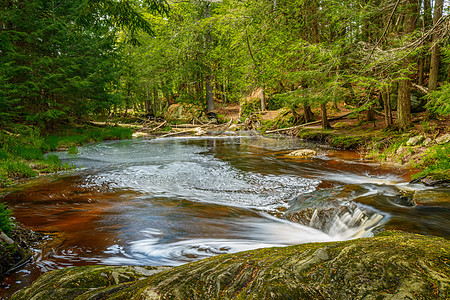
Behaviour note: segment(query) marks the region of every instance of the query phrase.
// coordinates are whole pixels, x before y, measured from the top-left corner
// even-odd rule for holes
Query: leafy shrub
[[[46,152],[51,151],[55,151],[58,147],[60,138],[57,136],[53,135],[45,138],[41,148],[42,148],[42,150]]]
[[[11,231],[13,223],[10,218],[12,213],[12,212],[4,203],[0,203],[0,228],[3,232],[8,233]]]
[[[431,175],[437,179],[441,179],[450,180],[450,148],[448,144],[442,145],[436,145],[428,149],[428,151],[423,154],[423,159],[420,167],[425,169],[423,171],[413,176],[413,179],[425,176]]]
[[[428,102],[426,106],[430,111],[443,115],[450,115],[450,101],[447,99],[450,99],[450,83],[446,83],[438,89],[429,93],[427,96],[428,100]]]

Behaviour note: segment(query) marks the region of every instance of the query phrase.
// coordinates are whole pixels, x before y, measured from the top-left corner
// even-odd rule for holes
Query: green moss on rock
[[[435,299],[448,299],[450,287],[449,241],[441,238],[389,231],[374,237],[342,242],[305,244],[282,248],[269,248],[219,256],[165,270],[150,268],[145,269],[156,274],[136,273],[136,267],[91,267],[71,268],[49,272],[40,277],[32,286],[15,294],[12,299],[265,299]],[[113,272],[117,274],[126,274],[123,280],[114,280]]]

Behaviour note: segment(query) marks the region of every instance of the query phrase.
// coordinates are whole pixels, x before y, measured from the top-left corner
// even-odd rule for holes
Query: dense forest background
[[[131,107],[159,117],[170,104],[179,102],[200,105],[210,112],[218,104],[237,103],[246,95],[259,88],[262,94],[261,109],[277,109],[284,106],[303,109],[306,121],[311,107],[321,107],[324,128],[328,126],[326,119],[326,104],[344,102],[370,114],[373,109],[383,110],[387,125],[406,130],[411,124],[411,98],[427,102],[426,107],[430,113],[448,114],[450,110],[450,57],[448,4],[443,0],[358,0],[342,1],[332,0],[310,1],[295,0],[201,1],[96,1],[78,0],[24,1],[2,0],[0,7],[0,127],[5,128],[18,123],[32,125],[42,129],[53,128],[64,122],[87,119],[93,115],[126,114]],[[392,110],[397,110],[397,118],[392,117]]]

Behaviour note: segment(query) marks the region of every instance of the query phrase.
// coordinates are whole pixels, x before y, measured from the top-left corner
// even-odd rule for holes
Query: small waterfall
[[[334,216],[326,225],[325,232],[331,236],[346,239],[373,236],[374,230],[380,227],[385,216],[369,208],[355,206],[343,213],[334,215]]]
[[[288,210],[285,214],[285,218],[291,221],[317,229],[328,235],[333,239],[342,240],[354,238],[373,236],[375,230],[379,229],[385,222],[387,216],[370,207],[357,204],[353,202],[342,202],[332,201],[323,206],[313,208],[309,207],[303,208],[294,212]]]

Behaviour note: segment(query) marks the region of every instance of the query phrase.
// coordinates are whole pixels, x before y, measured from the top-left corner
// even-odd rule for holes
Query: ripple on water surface
[[[122,149],[120,158],[116,157],[116,144],[107,144],[101,147],[97,146],[80,151],[80,158],[85,159],[99,159],[98,151],[102,153],[102,163],[93,163],[94,166],[101,167],[106,162],[115,164],[100,172],[85,177],[81,184],[86,187],[100,190],[111,189],[130,189],[156,197],[162,197],[186,199],[192,201],[198,201],[222,204],[232,206],[248,207],[271,210],[281,206],[298,194],[313,191],[320,181],[299,176],[262,174],[257,172],[245,172],[236,168],[226,161],[215,158],[213,154],[205,153],[205,148],[197,145],[162,142],[160,143],[136,142],[129,151]]]

